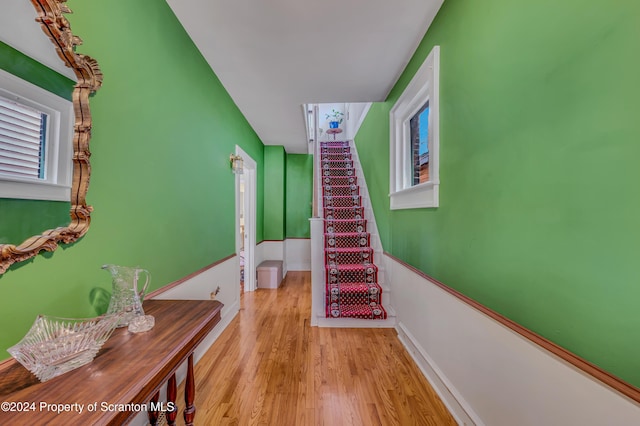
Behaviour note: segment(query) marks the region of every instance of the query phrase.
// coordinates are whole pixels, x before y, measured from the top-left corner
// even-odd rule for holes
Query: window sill
[[[71,189],[69,185],[49,184],[40,182],[36,183],[12,181],[0,181],[0,198],[24,199],[37,200],[62,201],[69,202]]]
[[[438,194],[439,184],[431,182],[427,182],[415,186],[398,191],[389,194],[390,200],[390,206],[391,210],[422,208],[435,208],[439,206],[439,199]]]

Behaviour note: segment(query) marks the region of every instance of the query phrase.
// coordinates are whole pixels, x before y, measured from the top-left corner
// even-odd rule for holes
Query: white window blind
[[[46,114],[33,108],[10,100],[0,96],[0,175],[24,179],[44,179],[45,175],[44,164],[44,145],[46,138],[47,118]]]
[[[70,200],[70,191],[73,171],[72,167],[74,118],[72,102],[0,69],[0,198],[66,201]]]

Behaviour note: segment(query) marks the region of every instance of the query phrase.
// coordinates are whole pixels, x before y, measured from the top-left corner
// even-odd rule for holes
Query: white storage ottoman
[[[258,288],[264,288],[277,289],[281,285],[283,278],[283,262],[278,260],[268,260],[262,262],[257,268],[257,284]]]

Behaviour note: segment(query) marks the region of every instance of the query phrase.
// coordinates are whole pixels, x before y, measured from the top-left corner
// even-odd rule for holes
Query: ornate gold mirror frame
[[[33,236],[18,245],[0,244],[0,275],[14,263],[23,261],[35,256],[41,251],[54,251],[60,243],[68,244],[76,241],[86,233],[89,227],[92,208],[86,204],[86,195],[90,181],[89,143],[91,135],[91,117],[89,105],[89,96],[99,89],[102,83],[103,77],[96,61],[90,57],[75,52],[75,47],[82,44],[82,40],[72,34],[69,21],[62,15],[72,13],[66,4],[66,0],[30,0],[36,9],[38,14],[36,21],[40,23],[43,30],[53,43],[58,54],[64,63],[74,70],[77,80],[72,96],[75,118],[73,138],[73,174],[71,192],[70,225],[47,230],[41,234]]]

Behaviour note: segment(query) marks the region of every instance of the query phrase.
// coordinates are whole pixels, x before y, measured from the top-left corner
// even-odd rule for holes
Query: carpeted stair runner
[[[362,205],[362,201],[348,142],[323,142],[321,146],[321,159],[323,191],[323,203],[325,242],[326,294],[326,318],[337,318],[386,319],[387,314],[381,303],[382,289],[378,283],[378,269],[374,263],[372,248]]]

